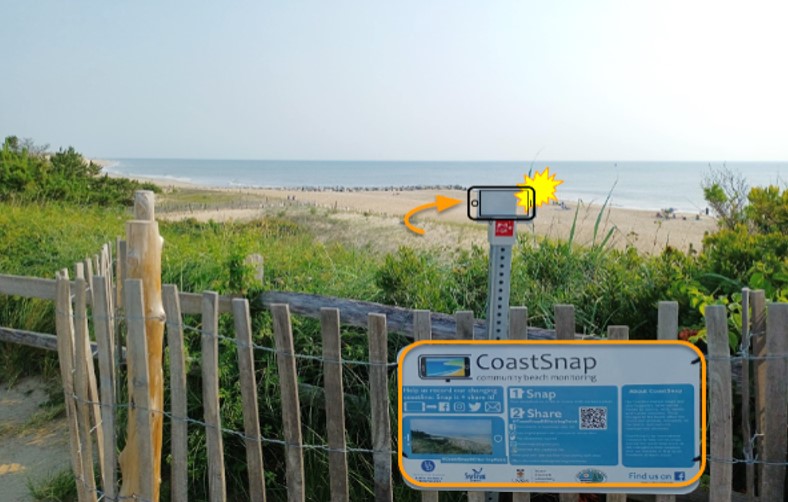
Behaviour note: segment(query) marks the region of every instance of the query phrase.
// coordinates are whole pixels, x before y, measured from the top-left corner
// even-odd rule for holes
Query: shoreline
[[[468,240],[484,244],[486,240],[486,225],[472,223],[468,218],[463,204],[439,214],[433,210],[417,213],[410,222],[426,230],[426,237],[409,233],[402,223],[403,216],[413,208],[434,201],[437,194],[466,201],[466,191],[448,188],[420,187],[380,189],[372,187],[364,189],[349,188],[310,190],[298,188],[213,187],[176,180],[145,177],[133,177],[138,181],[152,182],[164,190],[163,198],[173,191],[215,192],[226,202],[228,194],[236,193],[256,201],[239,208],[226,203],[208,208],[161,213],[161,218],[173,220],[191,218],[205,221],[246,221],[258,218],[273,208],[304,207],[311,211],[319,208],[332,217],[348,220],[352,223],[366,227],[378,225],[379,239],[394,239],[403,245],[426,245],[442,236],[436,246]],[[579,245],[592,245],[603,242],[610,233],[609,246],[618,249],[633,247],[646,254],[659,254],[668,246],[684,251],[700,250],[705,233],[714,231],[717,227],[716,219],[710,216],[676,212],[665,218],[655,211],[606,206],[603,211],[602,204],[564,201],[564,205],[552,204],[539,207],[534,222],[518,224],[518,231],[565,241],[571,238]],[[450,230],[448,224],[461,225]],[[106,173],[115,177],[127,177],[118,174]]]
[[[341,185],[327,186],[306,185],[296,186],[264,186],[239,184],[225,185],[200,184],[183,178],[164,176],[139,176],[120,173],[107,170],[110,161],[92,159],[91,161],[102,166],[102,173],[110,177],[131,179],[142,182],[148,182],[158,185],[164,189],[186,189],[229,192],[238,191],[258,192],[269,191],[311,194],[312,193],[346,194],[359,193],[381,193],[398,195],[403,192],[427,192],[446,191],[467,193],[467,187],[455,184],[433,185],[429,184],[369,186],[345,186]],[[641,208],[624,206],[614,203],[608,203],[606,209],[619,209],[629,211],[636,211],[655,214],[668,210],[669,214],[681,217],[693,217],[700,216],[705,219],[711,217],[700,211],[692,211],[670,208]],[[593,207],[601,209],[603,204],[594,199],[587,202],[582,199],[562,199],[557,202],[551,202],[551,205],[559,206],[572,204]]]

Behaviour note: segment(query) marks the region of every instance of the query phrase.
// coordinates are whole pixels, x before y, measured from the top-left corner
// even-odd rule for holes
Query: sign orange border
[[[707,368],[704,355],[694,344],[679,340],[630,340],[626,341],[610,340],[579,341],[575,340],[421,340],[413,343],[401,350],[398,356],[398,452],[398,464],[401,474],[411,485],[427,489],[502,489],[508,491],[536,488],[577,488],[581,489],[598,488],[658,488],[663,489],[688,487],[700,480],[706,467],[707,446],[706,442]],[[701,444],[701,461],[698,473],[692,478],[683,482],[661,483],[497,483],[426,483],[415,480],[407,473],[402,464],[403,454],[402,377],[403,359],[414,348],[425,345],[559,345],[591,345],[597,347],[601,345],[679,345],[688,347],[696,352],[700,360],[701,368],[701,413],[700,422]]]

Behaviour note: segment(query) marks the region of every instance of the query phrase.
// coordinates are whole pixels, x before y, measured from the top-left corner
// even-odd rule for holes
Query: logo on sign
[[[678,472],[674,472],[674,480],[677,481],[685,481],[686,479],[686,473],[682,471],[676,471]]]
[[[466,472],[465,475],[466,480],[472,482],[478,482],[486,480],[486,474],[483,473],[483,468],[475,469],[471,468],[471,472]]]
[[[525,469],[516,469],[516,476],[515,481],[518,482],[525,482],[527,481],[525,477]]]
[[[500,237],[512,237],[514,233],[514,220],[499,220],[495,222],[495,236]]]
[[[595,469],[586,469],[579,472],[576,477],[577,480],[582,483],[600,483],[606,481],[607,475],[603,472],[599,470]]]
[[[421,467],[424,472],[432,472],[436,469],[436,465],[433,461],[429,460],[426,460],[421,463]]]

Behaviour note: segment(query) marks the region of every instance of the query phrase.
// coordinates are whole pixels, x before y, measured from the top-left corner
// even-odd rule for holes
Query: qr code
[[[607,407],[579,407],[580,415],[580,429],[585,430],[607,430]]]

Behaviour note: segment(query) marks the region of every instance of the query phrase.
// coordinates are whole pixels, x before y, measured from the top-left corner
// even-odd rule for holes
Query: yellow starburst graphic
[[[551,175],[547,166],[542,173],[536,172],[533,178],[525,175],[525,182],[516,186],[523,187],[532,187],[535,191],[535,202],[533,199],[531,190],[523,190],[517,193],[518,202],[518,206],[522,206],[527,213],[533,204],[539,207],[550,200],[559,201],[555,194],[557,186],[563,183],[563,180],[555,180],[556,174]]]

